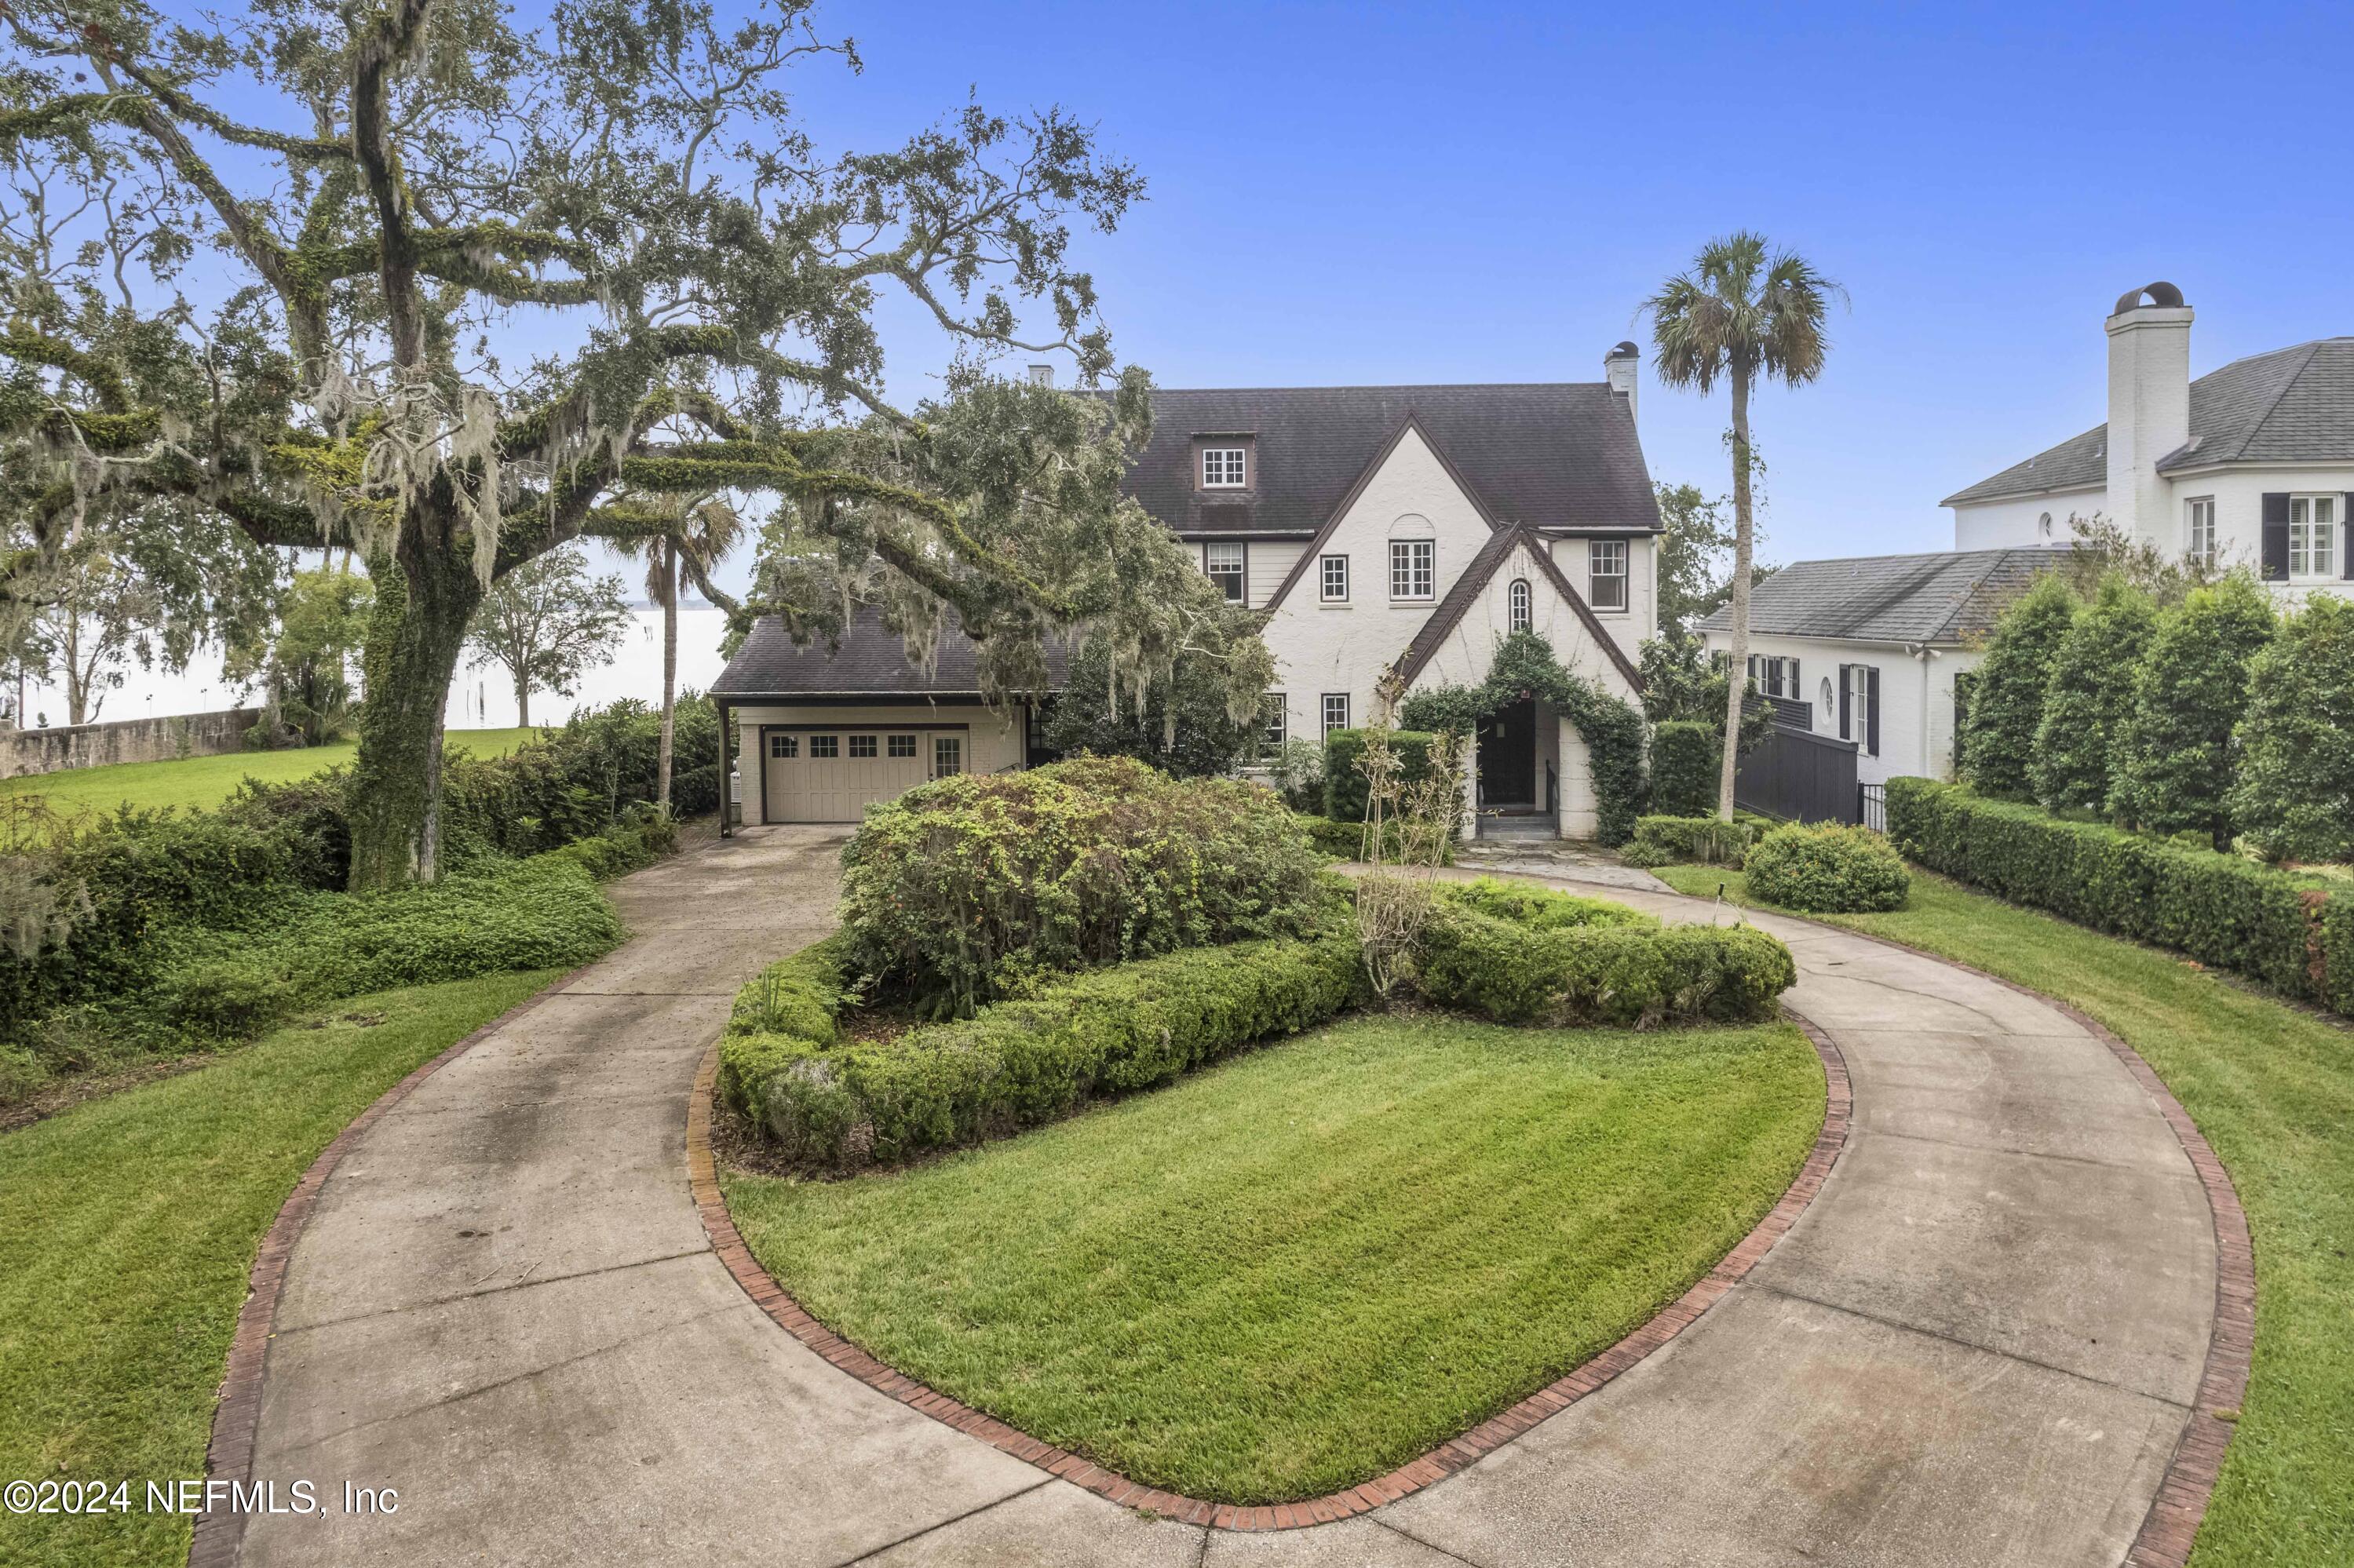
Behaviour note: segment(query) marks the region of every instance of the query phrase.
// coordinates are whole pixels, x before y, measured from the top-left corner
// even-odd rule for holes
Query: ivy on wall
[[[1631,839],[1644,800],[1644,726],[1638,709],[1563,668],[1547,641],[1532,630],[1511,632],[1500,645],[1485,682],[1477,687],[1444,686],[1419,691],[1406,697],[1398,714],[1402,727],[1414,730],[1473,733],[1479,721],[1529,695],[1536,697],[1575,726],[1588,747],[1598,807],[1598,836],[1603,843],[1615,845]]]

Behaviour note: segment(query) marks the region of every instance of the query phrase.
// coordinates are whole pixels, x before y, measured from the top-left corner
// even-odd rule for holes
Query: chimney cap
[[[1052,387],[1054,383],[1054,366],[1050,364],[1033,364],[1027,366],[1028,379],[1034,385],[1044,387]]]
[[[2181,291],[2174,284],[2163,281],[2153,282],[2121,295],[2118,299],[2113,313],[2121,314],[2144,307],[2146,295],[2147,307],[2168,309],[2184,307],[2185,302]]]
[[[1638,346],[1633,341],[1621,341],[1606,355],[1606,362],[1626,358],[1638,358],[1640,354]]]

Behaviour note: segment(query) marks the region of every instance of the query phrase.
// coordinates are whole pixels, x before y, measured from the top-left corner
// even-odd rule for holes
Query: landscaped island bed
[[[1148,1485],[1224,1502],[1270,1502],[1319,1495],[1377,1477],[1469,1428],[1605,1350],[1702,1277],[1774,1205],[1800,1169],[1822,1123],[1825,1076],[1812,1046],[1794,1025],[1655,1032],[1517,1029],[1427,1014],[1357,1016],[1022,1137],[897,1172],[826,1182],[731,1172],[723,1179],[733,1218],[757,1256],[812,1315],[912,1378]]]
[[[2354,1035],[2344,1022],[2274,997],[2168,952],[2119,939],[1967,889],[1940,876],[1916,873],[1907,906],[1889,913],[1813,916],[1972,965],[2082,1009],[2141,1054],[2184,1107],[2229,1172],[2252,1231],[2257,1277],[2255,1350],[2245,1402],[2191,1560],[2193,1568],[2254,1568],[2354,1562],[2354,1351],[2347,1305],[2354,1300]],[[1749,897],[1742,874],[1720,866],[1679,865],[1659,873],[1680,891],[1712,897],[1722,884],[1736,902]]]

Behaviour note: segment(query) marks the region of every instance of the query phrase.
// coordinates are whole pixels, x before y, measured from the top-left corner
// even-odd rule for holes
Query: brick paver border
[[[592,966],[583,965],[481,1026],[408,1074],[366,1107],[322,1150],[298,1181],[264,1237],[249,1277],[249,1294],[239,1313],[213,1420],[206,1458],[207,1481],[249,1483],[270,1340],[286,1270],[321,1190],[344,1157],[374,1124],[435,1072],[547,1001]],[[241,1548],[247,1513],[225,1508],[196,1516],[187,1562],[190,1568],[233,1568]]]
[[[1784,1009],[1812,1042],[1825,1071],[1827,1097],[1823,1127],[1800,1171],[1774,1209],[1701,1280],[1644,1324],[1563,1378],[1401,1467],[1348,1490],[1284,1505],[1242,1507],[1182,1496],[1146,1486],[1027,1435],[894,1370],[817,1321],[758,1263],[732,1222],[717,1183],[710,1139],[719,1046],[707,1051],[688,1102],[687,1159],[690,1189],[715,1251],[746,1294],[773,1320],[838,1369],[927,1415],[1119,1505],[1196,1525],[1241,1531],[1287,1530],[1324,1524],[1371,1511],[1445,1478],[1597,1390],[1671,1340],[1735,1285],[1787,1232],[1818,1193],[1846,1142],[1852,1094],[1843,1056],[1822,1030]]]

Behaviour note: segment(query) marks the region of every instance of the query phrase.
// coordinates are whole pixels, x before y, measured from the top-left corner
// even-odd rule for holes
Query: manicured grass
[[[41,795],[54,811],[70,814],[86,809],[110,812],[123,803],[143,809],[216,807],[248,777],[273,783],[307,779],[336,764],[349,765],[356,752],[355,743],[274,751],[241,752],[149,763],[124,764],[0,779],[0,789],[16,795]],[[481,757],[504,756],[541,732],[535,728],[448,731],[448,742]]]
[[[2354,1563],[2354,1035],[2343,1023],[2260,993],[2172,956],[2009,905],[1916,868],[1910,905],[1900,912],[1817,918],[1935,951],[2072,1003],[2109,1027],[2149,1063],[2189,1112],[2230,1172],[2251,1224],[2258,1279],[2258,1324],[2250,1388],[2222,1474],[2198,1541],[2193,1568]],[[1681,866],[1658,873],[1682,892],[1747,898],[1741,876],[1714,866]]]
[[[139,1501],[146,1480],[200,1477],[219,1381],[258,1245],[302,1172],[337,1132],[408,1071],[546,984],[552,974],[535,971],[408,989],[336,1003],[325,1027],[289,1027],[202,1070],[114,1095],[0,1138],[0,1478],[127,1479]],[[0,1563],[150,1565],[184,1560],[191,1527],[185,1517],[136,1513],[71,1519],[0,1514]]]
[[[1824,1078],[1813,1049],[1793,1026],[1681,1033],[1517,1030],[1436,1017],[1351,1020],[1058,1125],[901,1173],[823,1183],[731,1173],[723,1179],[734,1218],[757,1255],[815,1316],[907,1374],[1140,1482],[1216,1501],[1271,1502],[1320,1495],[1385,1473],[1544,1385],[1616,1341],[1702,1276],[1775,1203],[1801,1167],[1822,1122]]]

